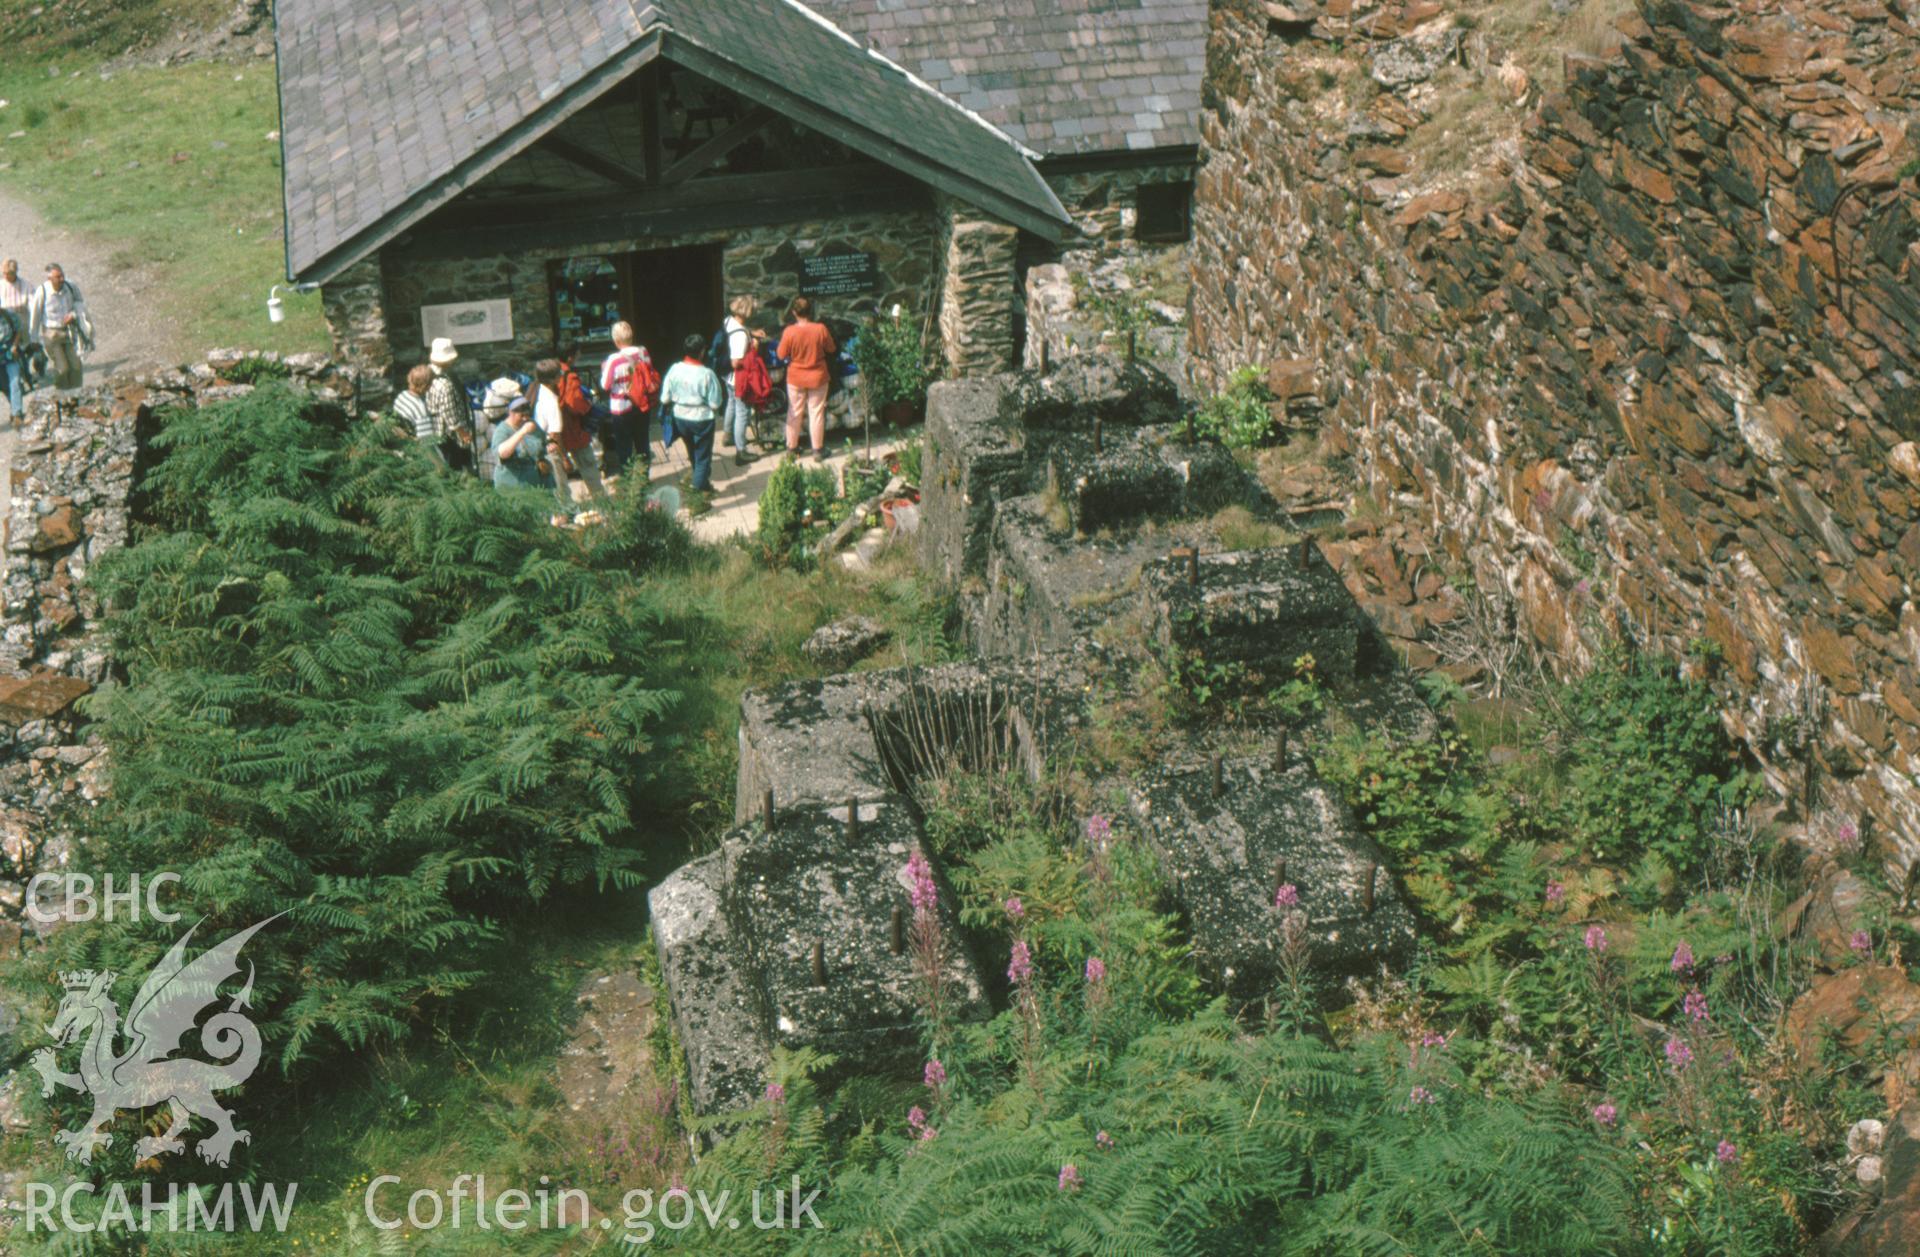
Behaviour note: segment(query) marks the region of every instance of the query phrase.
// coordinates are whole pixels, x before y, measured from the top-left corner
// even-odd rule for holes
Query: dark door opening
[[[571,258],[550,264],[550,285],[554,295],[555,342],[576,342],[582,363],[596,363],[611,351],[610,326],[623,318],[634,326],[637,343],[646,348],[660,371],[681,357],[680,345],[689,334],[699,334],[705,343],[724,320],[723,246],[712,245]]]
[[[720,329],[725,317],[722,264],[723,246],[715,245],[638,252],[629,255],[630,295],[627,303],[638,343],[646,348],[659,371],[681,358],[681,343],[690,335],[700,335],[703,345]]]

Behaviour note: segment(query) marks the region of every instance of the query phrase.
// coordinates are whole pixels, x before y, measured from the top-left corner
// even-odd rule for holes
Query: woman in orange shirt
[[[788,362],[786,385],[789,396],[789,413],[786,431],[786,447],[790,454],[796,454],[803,418],[807,420],[815,459],[825,460],[825,422],[829,376],[829,361],[838,348],[829,330],[815,319],[811,301],[805,297],[796,297],[788,310],[793,321],[783,334],[777,350],[778,356]]]

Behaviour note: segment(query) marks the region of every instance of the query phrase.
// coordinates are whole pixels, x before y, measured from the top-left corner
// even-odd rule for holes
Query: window
[[[1194,185],[1190,180],[1176,183],[1145,184],[1138,188],[1134,238],[1144,242],[1185,242],[1191,238]]]

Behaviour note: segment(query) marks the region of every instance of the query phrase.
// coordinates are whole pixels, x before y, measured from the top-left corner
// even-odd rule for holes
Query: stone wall
[[[681,236],[588,241],[562,248],[530,248],[512,255],[477,258],[419,257],[394,248],[384,254],[386,324],[390,355],[402,365],[425,359],[419,310],[426,305],[455,301],[511,299],[515,340],[461,347],[468,370],[492,376],[508,371],[528,371],[553,342],[553,316],[547,262],[568,257],[723,244],[723,287],[727,296],[749,293],[777,312],[798,293],[800,256],[825,249],[851,248],[875,254],[880,283],[875,292],[844,298],[823,298],[818,303],[825,317],[862,320],[897,303],[923,316],[932,297],[939,252],[933,220],[929,211],[902,211],[754,228],[712,231]],[[648,346],[657,363],[673,360],[670,347]]]
[[[1135,236],[1141,187],[1192,182],[1196,167],[1191,159],[1130,166],[1120,166],[1073,170],[1044,170],[1045,178],[1091,246],[1107,251],[1123,251]]]
[[[986,375],[1007,370],[1015,362],[1015,304],[1018,299],[1015,276],[1019,231],[944,196],[939,206],[941,261],[940,303],[937,322],[944,359],[952,376]]]
[[[1511,151],[1459,180],[1421,170],[1420,126],[1436,102],[1423,84],[1437,61],[1466,56],[1466,43],[1437,3],[1282,5],[1216,0],[1194,258],[1193,337],[1196,376],[1209,386],[1240,365],[1267,365],[1277,389],[1321,404],[1334,450],[1348,452],[1385,527],[1348,579],[1378,606],[1413,603],[1418,589],[1457,572],[1513,599],[1522,629],[1566,665],[1579,666],[1605,637],[1622,636],[1677,654],[1702,638],[1724,654],[1725,717],[1783,793],[1801,794],[1810,758],[1819,812],[1861,815],[1894,863],[1920,861],[1920,611],[1913,598],[1920,567],[1920,259],[1908,121],[1920,99],[1920,7],[1804,0],[1736,9],[1651,0],[1619,24],[1625,44],[1608,60],[1568,57],[1566,86],[1540,102]],[[1380,90],[1346,96],[1326,89],[1347,66]],[[1481,61],[1490,82],[1504,82],[1497,54]]]
[[[389,337],[388,311],[381,258],[377,254],[354,264],[322,289],[323,310],[333,342],[335,358],[357,369],[370,381],[387,381],[393,375],[395,348]]]
[[[1180,379],[1185,376],[1185,282],[1162,292],[1167,276],[1184,281],[1189,251],[1185,241],[1145,241],[1135,238],[1142,187],[1191,183],[1196,173],[1191,159],[1136,166],[1047,173],[1048,181],[1082,234],[1045,258],[1030,258],[1023,277],[1024,335],[1021,347],[1021,365],[1033,369],[1083,353],[1116,351],[1126,335],[1100,307],[1102,300],[1125,303],[1137,309],[1143,324],[1135,329],[1138,355]]]

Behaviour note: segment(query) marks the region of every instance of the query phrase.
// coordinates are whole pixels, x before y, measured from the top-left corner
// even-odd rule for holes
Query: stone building
[[[452,336],[475,371],[523,370],[557,339],[601,345],[612,322],[628,319],[660,360],[687,335],[717,329],[727,297],[746,292],[771,305],[808,293],[828,316],[854,321],[895,307],[929,328],[953,373],[1002,368],[1014,354],[1015,256],[1022,235],[1057,241],[1072,226],[1027,152],[1004,133],[791,0],[546,3],[536,0],[392,4],[365,0],[287,0],[277,10],[289,277],[321,286],[339,354],[356,366],[391,375],[439,335]]]
[[[733,5],[495,0],[398,5],[377,0],[285,0],[277,11],[289,278],[321,287],[339,355],[391,379],[437,335],[451,335],[475,370],[523,369],[555,339],[602,343],[609,324],[624,316],[660,360],[689,332],[717,329],[726,297],[745,292],[774,307],[807,292],[829,317],[855,322],[897,308],[920,323],[952,375],[1005,368],[1024,340],[1024,271],[1067,248],[1126,238],[1184,239],[1189,219],[1206,12],[1195,0],[1081,0],[1063,7],[1013,0],[963,6],[842,0],[753,0]]]

